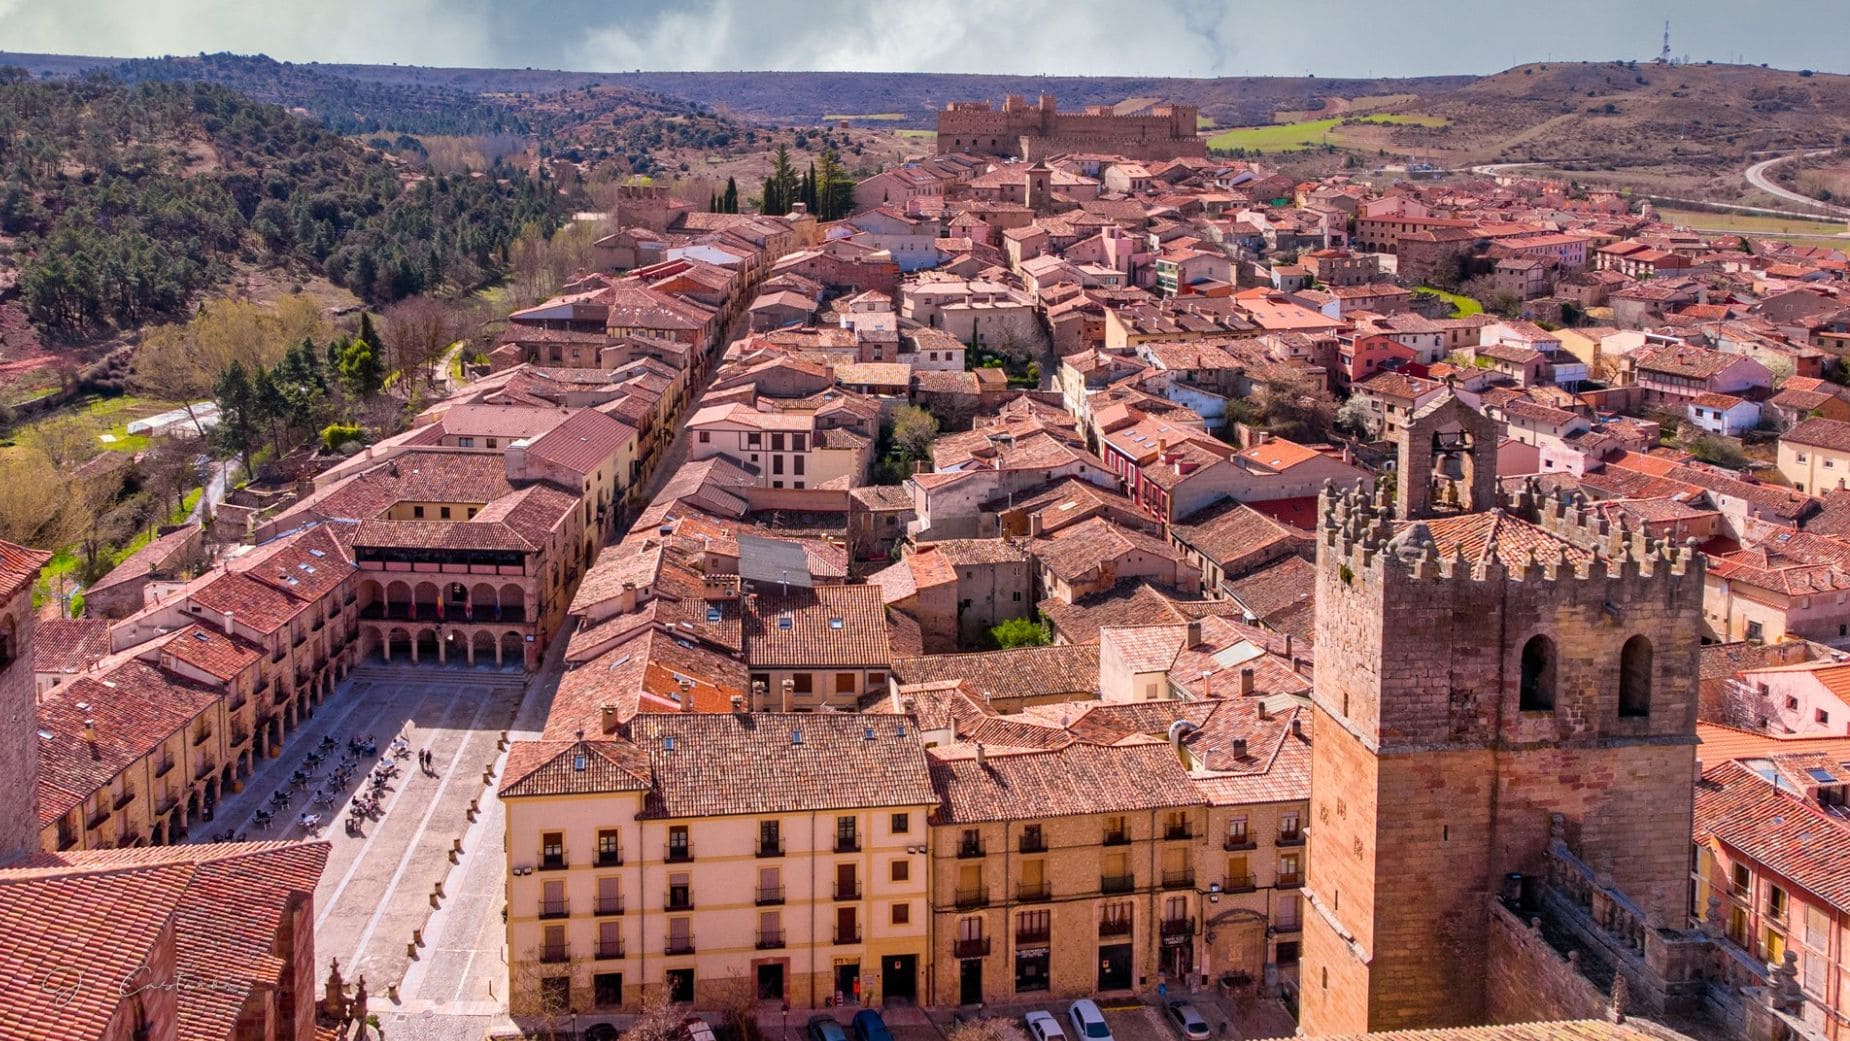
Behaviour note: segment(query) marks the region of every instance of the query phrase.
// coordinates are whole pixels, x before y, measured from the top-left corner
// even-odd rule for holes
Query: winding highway
[[[1769,158],[1756,163],[1745,169],[1745,179],[1755,188],[1788,201],[1803,204],[1834,215],[1850,217],[1850,208],[1830,204],[1788,189],[1774,182],[1767,174],[1772,167],[1791,160],[1831,154],[1834,149],[1820,149],[1806,152]]]

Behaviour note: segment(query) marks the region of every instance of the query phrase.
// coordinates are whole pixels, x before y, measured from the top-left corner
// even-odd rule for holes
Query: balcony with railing
[[[250,732],[240,727],[234,727],[232,732],[231,743],[232,747],[242,747],[250,738]]]
[[[212,730],[209,728],[202,728],[195,732],[192,738],[192,746],[197,747],[203,744],[212,737]]]
[[[954,957],[965,958],[986,957],[991,951],[991,942],[988,937],[959,938],[953,942],[953,949]]]
[[[624,861],[620,850],[608,849],[602,849],[595,854],[594,865],[600,867],[611,867],[622,866]]]
[[[543,852],[540,856],[537,869],[543,871],[563,870],[569,868],[569,860],[563,852],[549,853]]]
[[[1135,890],[1135,876],[1131,874],[1101,876],[1100,889],[1102,893],[1127,893]]]
[[[1302,930],[1302,917],[1295,912],[1287,916],[1276,917],[1271,923],[1275,931],[1282,933],[1294,933]]]
[[[555,900],[541,900],[539,909],[538,917],[542,919],[553,919],[569,917],[569,901],[563,898]]]
[[[1160,924],[1160,934],[1165,937],[1193,935],[1195,928],[1195,921],[1191,918],[1172,918],[1163,920]]]
[[[625,950],[623,942],[619,939],[613,940],[600,939],[595,948],[595,957],[600,960],[608,960],[621,959],[625,957]]]
[[[1021,839],[1019,848],[1021,853],[1027,854],[1034,853],[1044,853],[1048,849],[1044,834],[1024,834]]]
[[[594,902],[593,914],[602,917],[621,915],[624,913],[624,905],[620,896],[600,897]]]
[[[100,803],[85,817],[85,828],[92,830],[99,829],[110,819],[111,811],[107,805]]]
[[[136,790],[131,787],[125,787],[116,794],[113,801],[113,809],[119,811],[134,801],[136,797]]]
[[[682,888],[671,888],[664,896],[664,909],[670,911],[688,911],[694,908],[691,890]]]
[[[979,840],[960,840],[957,849],[956,856],[960,859],[970,859],[981,858],[986,855],[984,844]]]
[[[849,881],[837,880],[832,887],[833,900],[840,901],[860,900],[862,895],[862,884],[858,881]]]
[[[1042,902],[1052,900],[1051,885],[1047,880],[1038,882],[1021,882],[1016,885],[1016,900],[1020,902]]]
[[[1257,849],[1257,844],[1249,834],[1242,833],[1237,835],[1229,835],[1223,843],[1223,850],[1230,852],[1251,851]]]
[[[1109,830],[1104,833],[1101,840],[1101,846],[1113,846],[1128,845],[1131,841],[1127,830]]]
[[[1229,893],[1236,893],[1251,892],[1257,889],[1256,877],[1250,873],[1240,875],[1227,875],[1223,884],[1223,891]]]
[[[1279,888],[1290,888],[1303,886],[1303,874],[1300,870],[1285,871],[1281,870],[1276,877],[1275,886]]]
[[[775,886],[761,886],[756,889],[755,902],[758,906],[770,906],[781,905],[785,903],[785,887],[781,885]]]
[[[1178,869],[1174,870],[1165,870],[1162,875],[1162,889],[1180,889],[1193,888],[1195,883],[1195,875],[1193,869]]]
[[[954,898],[955,906],[960,909],[974,908],[987,906],[989,902],[989,892],[986,886],[973,888],[959,888],[955,891]]]
[[[695,953],[695,944],[692,936],[678,936],[670,935],[664,943],[664,954],[672,956],[677,955],[686,955]]]
[[[833,930],[833,943],[837,945],[854,945],[862,942],[862,934],[858,924],[845,926],[838,923]]]
[[[197,765],[195,772],[195,779],[199,780],[203,779],[213,772],[216,767],[215,762],[209,757],[203,757]]]
[[[176,760],[169,755],[156,765],[154,772],[155,777],[163,777],[171,771],[175,764]]]
[[[785,931],[781,929],[760,929],[757,936],[756,947],[761,950],[781,949],[786,946]]]
[[[782,838],[774,840],[768,840],[760,839],[755,847],[755,856],[759,858],[780,858],[785,856],[785,846]]]
[[[693,848],[690,843],[682,844],[671,844],[665,847],[664,860],[670,863],[681,863],[692,862],[694,858]]]
[[[541,963],[553,964],[566,963],[569,959],[569,944],[559,944],[555,945],[543,945],[540,952],[540,959]]]
[[[155,812],[156,816],[164,815],[172,811],[179,802],[176,794],[170,793],[160,797],[155,804]]]
[[[1305,841],[1305,832],[1300,828],[1281,829],[1276,839],[1276,845],[1283,847],[1295,847],[1302,846]]]
[[[1193,838],[1192,827],[1187,821],[1180,823],[1172,823],[1165,826],[1164,831],[1164,839],[1169,840],[1189,840]]]
[[[847,834],[837,833],[834,842],[833,851],[839,854],[860,852],[862,848],[861,842],[858,832]]]
[[[1033,925],[1019,924],[1016,931],[1015,938],[1016,945],[1033,945],[1045,943],[1050,939],[1050,924],[1037,924]]]
[[[1129,936],[1133,931],[1133,919],[1126,917],[1103,918],[1099,921],[1098,932],[1100,937]]]

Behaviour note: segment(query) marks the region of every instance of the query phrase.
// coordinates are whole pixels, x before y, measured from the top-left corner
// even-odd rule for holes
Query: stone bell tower
[[[1589,862],[1607,864],[1630,900],[1661,921],[1672,922],[1686,900],[1703,568],[1700,553],[1608,523],[1577,498],[1547,498],[1535,485],[1497,496],[1494,427],[1448,395],[1417,413],[1403,432],[1395,498],[1325,490],[1317,536],[1315,674],[1306,926],[1300,976],[1302,1032],[1311,1035],[1475,1025],[1486,1022],[1489,903],[1510,875],[1543,871],[1552,815],[1562,816],[1566,839]]]

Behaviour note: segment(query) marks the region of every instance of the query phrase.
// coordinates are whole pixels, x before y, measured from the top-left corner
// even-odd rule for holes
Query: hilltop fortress
[[[1196,135],[1197,109],[1193,105],[1157,104],[1148,99],[1134,99],[1116,106],[1090,106],[1078,114],[1058,113],[1053,95],[1042,94],[1038,106],[1030,107],[1021,95],[1008,95],[999,113],[987,102],[950,102],[938,113],[936,147],[938,154],[968,153],[1016,156],[1029,161],[1062,152],[1099,152],[1153,160],[1206,155],[1205,141]]]

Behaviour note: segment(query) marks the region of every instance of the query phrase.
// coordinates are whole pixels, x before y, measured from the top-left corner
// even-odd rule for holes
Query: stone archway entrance
[[[1208,917],[1205,923],[1203,950],[1205,963],[1200,969],[1213,981],[1232,975],[1255,983],[1263,980],[1267,956],[1266,916],[1259,911],[1243,908],[1231,908]]]

